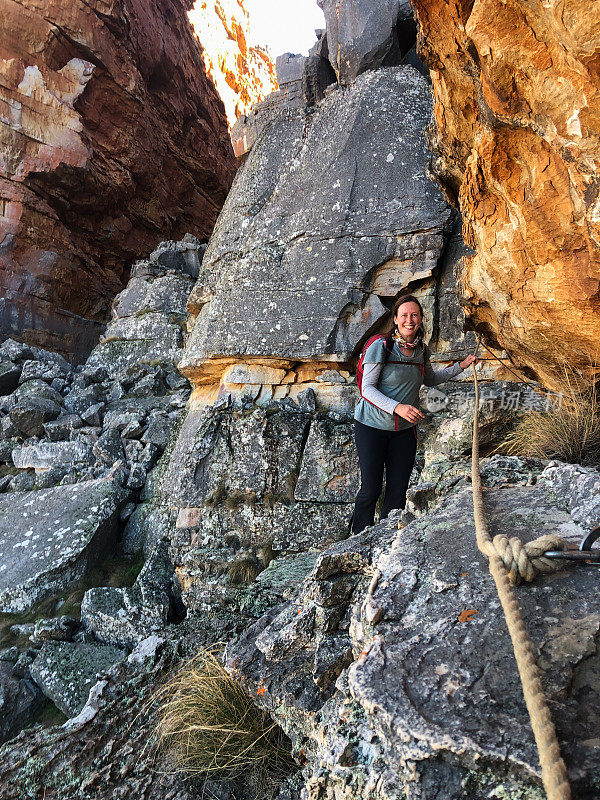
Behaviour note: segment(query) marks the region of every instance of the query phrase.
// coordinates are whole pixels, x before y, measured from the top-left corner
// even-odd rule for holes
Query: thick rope
[[[523,560],[521,552],[512,560],[512,541],[505,537],[495,537],[493,542],[489,534],[483,506],[483,496],[479,464],[479,392],[476,370],[473,364],[475,392],[472,456],[472,480],[474,513],[477,543],[480,550],[489,559],[489,570],[494,580],[507,623],[522,684],[526,704],[539,754],[542,771],[542,779],[548,800],[571,800],[571,793],[565,765],[561,755],[555,729],[541,682],[540,673],[534,659],[533,649],[510,581],[510,575],[516,568],[511,567],[508,573],[499,551],[506,552],[511,548],[511,564]],[[551,547],[556,548],[553,540]]]
[[[563,551],[567,549],[567,542],[557,535],[544,535],[531,542],[524,543],[517,537],[510,537],[500,534],[493,537],[492,544],[502,560],[510,581],[513,585],[525,581],[530,582],[539,574],[546,574],[558,571],[566,566],[566,561],[544,557],[545,553],[550,550],[558,550]]]

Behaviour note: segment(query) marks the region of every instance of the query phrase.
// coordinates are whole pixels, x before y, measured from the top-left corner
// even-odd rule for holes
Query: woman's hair
[[[396,330],[396,326],[394,319],[400,306],[406,303],[411,302],[415,303],[419,308],[422,317],[422,321],[420,327],[421,336],[424,338],[425,334],[424,320],[424,313],[423,308],[419,300],[414,295],[408,294],[409,295],[404,295],[397,299],[394,303],[392,311],[392,315],[390,325],[386,333],[386,336],[392,336]]]

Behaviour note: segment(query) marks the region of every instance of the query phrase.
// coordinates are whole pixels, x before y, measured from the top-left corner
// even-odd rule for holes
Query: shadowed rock
[[[416,42],[416,29],[409,0],[340,0],[319,0],[318,4],[324,11],[327,27],[327,39],[330,62],[341,84],[349,84],[361,73],[368,69],[376,69],[382,66],[397,65]]]

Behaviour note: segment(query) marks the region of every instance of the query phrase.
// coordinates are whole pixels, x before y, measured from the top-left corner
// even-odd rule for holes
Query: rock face
[[[478,253],[465,259],[461,277],[462,295],[469,319],[532,370],[545,384],[558,388],[563,377],[559,366],[566,361],[585,370],[596,362],[600,325],[598,314],[600,222],[598,199],[598,110],[600,99],[595,63],[600,34],[596,15],[587,13],[584,5],[570,7],[567,13],[559,4],[528,5],[512,0],[501,5],[486,2],[453,5],[435,0],[415,0],[414,7],[420,27],[420,54],[431,70],[435,103],[435,129],[432,133],[433,167],[446,193],[463,214],[465,242]],[[568,357],[564,353],[565,336],[571,342]]]
[[[38,725],[23,732],[1,750],[2,778],[0,782],[0,799],[13,800],[46,792],[46,797],[54,799],[79,796],[107,800],[114,798],[116,793],[145,800],[197,800],[199,793],[192,785],[182,784],[178,777],[171,775],[167,765],[148,744],[152,735],[154,722],[150,713],[152,694],[171,668],[177,663],[174,644],[165,645],[164,640],[153,637],[140,645],[128,658],[117,663],[93,687],[88,701],[81,712],[66,724],[49,729]]]
[[[398,797],[483,800],[493,796],[542,798],[537,753],[529,725],[509,637],[485,559],[477,552],[473,527],[471,490],[462,479],[429,513],[406,525],[394,519],[321,552],[307,581],[289,601],[274,608],[227,647],[227,664],[260,706],[269,710],[307,760],[303,773],[306,797],[317,796],[325,785],[332,796],[354,798]],[[595,796],[600,764],[596,743],[600,719],[586,710],[586,699],[597,684],[599,613],[594,571],[573,569],[519,589],[519,599],[530,634],[539,649],[539,662],[576,796],[588,800]],[[526,541],[551,530],[577,544],[584,532],[556,502],[542,475],[538,486],[519,485],[490,489],[485,496],[491,531],[508,530]],[[490,461],[486,482],[498,482]]]
[[[409,66],[363,74],[349,89],[331,93],[309,119],[302,111],[277,117],[251,152],[236,179],[203,262],[203,271],[188,304],[197,319],[180,368],[196,384],[210,382],[212,366],[232,357],[269,361],[280,369],[298,361],[348,360],[358,340],[372,328],[386,310],[381,300],[393,297],[411,282],[431,276],[440,258],[450,214],[436,189],[426,178],[427,155],[422,132],[430,114],[428,88],[422,76]],[[243,302],[247,313],[239,314]]]
[[[170,233],[180,236],[189,231],[208,239],[235,170],[222,103],[203,67],[200,48],[186,17],[187,3],[182,0],[162,0],[149,12],[145,4],[132,0],[116,4],[74,2],[51,5],[3,0],[4,50],[1,98],[8,111],[2,118],[3,156],[0,169],[0,192],[4,209],[0,219],[0,334],[12,334],[57,351],[87,356],[108,316],[109,302],[122,287],[130,262]]]
[[[267,50],[252,41],[249,15],[243,0],[198,0],[188,15],[202,44],[202,53],[207,74],[212,79],[225,107],[230,127],[239,116],[247,113],[253,105],[278,88],[274,64]]]

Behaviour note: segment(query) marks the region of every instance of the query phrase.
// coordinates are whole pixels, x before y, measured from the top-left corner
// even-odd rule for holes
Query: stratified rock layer
[[[137,0],[54,3],[2,0],[3,57],[0,68],[0,94],[2,155],[0,159],[0,331],[55,350],[86,355],[97,339],[112,299],[122,287],[129,263],[169,234],[180,236],[189,231],[204,239],[209,237],[235,170],[222,103],[204,69],[200,48],[186,16],[187,0],[161,0],[150,7]]]
[[[599,175],[600,93],[598,78],[598,54],[600,47],[600,20],[589,4],[509,0],[500,4],[486,0],[474,3],[450,4],[436,0],[415,0],[414,5],[421,31],[420,54],[431,69],[435,101],[434,168],[450,199],[461,208],[465,240],[478,254],[465,260],[462,275],[463,295],[469,317],[548,384],[558,389],[562,372],[555,366],[565,362],[584,368],[598,360],[597,345],[600,335],[600,226]]]

